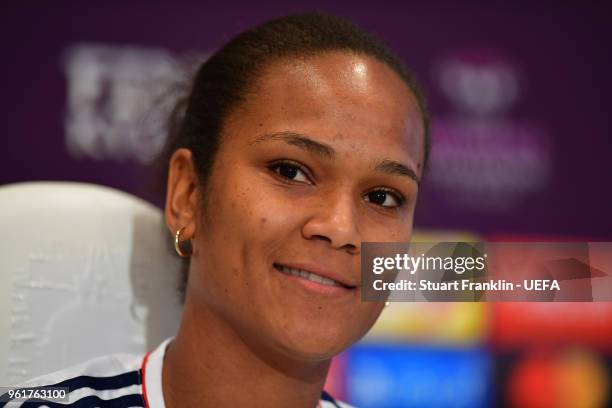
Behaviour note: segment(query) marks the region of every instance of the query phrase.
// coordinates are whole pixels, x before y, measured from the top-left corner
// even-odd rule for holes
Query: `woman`
[[[360,301],[360,242],[365,241],[409,241],[419,184],[427,158],[427,121],[423,100],[399,60],[379,42],[355,26],[339,18],[317,14],[305,14],[278,19],[238,35],[201,66],[195,78],[185,113],[168,145],[168,171],[165,216],[179,255],[190,259],[183,318],[177,335],[143,358],[111,355],[37,380],[32,385],[53,384],[70,387],[72,402],[81,398],[81,406],[218,407],[347,407],[322,391],[331,358],[360,339],[374,323],[385,305]]]

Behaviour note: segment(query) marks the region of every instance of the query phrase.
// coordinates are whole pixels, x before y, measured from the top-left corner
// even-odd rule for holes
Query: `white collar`
[[[142,367],[143,397],[148,408],[165,408],[162,384],[162,368],[167,345],[173,339],[172,337],[163,341],[156,349],[151,352],[146,354],[143,360]]]

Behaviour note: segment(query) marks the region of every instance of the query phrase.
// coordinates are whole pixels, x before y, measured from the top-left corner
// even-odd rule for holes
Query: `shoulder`
[[[67,389],[70,403],[76,402],[87,403],[87,406],[94,406],[95,402],[101,400],[106,400],[114,406],[142,406],[141,373],[141,367],[142,357],[128,354],[116,354],[95,358],[74,366],[37,377],[14,386],[21,388],[48,387],[59,387]],[[87,401],[91,401],[91,405]]]
[[[139,370],[142,361],[142,357],[128,354],[116,354],[97,357],[74,366],[37,377],[17,385],[20,386],[38,386],[55,384],[79,377],[102,378],[115,377],[127,373]]]

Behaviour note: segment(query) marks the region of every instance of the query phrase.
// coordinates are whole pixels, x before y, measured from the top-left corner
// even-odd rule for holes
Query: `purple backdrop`
[[[612,64],[608,39],[612,38],[612,17],[604,3],[585,6],[549,4],[482,5],[475,1],[453,6],[452,2],[407,2],[403,5],[359,4],[300,0],[293,6],[280,2],[263,5],[253,2],[244,4],[185,2],[63,2],[38,6],[4,5],[0,20],[3,62],[1,66],[3,125],[0,184],[32,180],[73,180],[105,184],[154,200],[141,166],[133,159],[77,157],[66,148],[67,87],[66,52],[77,43],[162,49],[174,55],[195,51],[210,52],[236,33],[261,21],[291,12],[318,9],[346,16],[382,36],[405,59],[422,84],[433,112],[435,150],[431,177],[425,183],[416,223],[420,227],[467,229],[487,234],[502,233],[557,234],[609,239],[612,234],[611,203],[611,122],[609,114]],[[481,156],[474,162],[469,156],[473,147]],[[444,178],[451,173],[457,175],[455,179]]]

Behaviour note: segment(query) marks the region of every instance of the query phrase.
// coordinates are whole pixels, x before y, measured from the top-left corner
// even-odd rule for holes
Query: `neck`
[[[330,361],[314,362],[295,361],[272,351],[266,352],[264,347],[256,345],[241,337],[231,326],[212,311],[199,305],[197,309],[187,297],[180,328],[176,337],[167,348],[163,364],[162,381],[165,404],[167,408],[189,407],[250,406],[316,408],[325,380]]]

